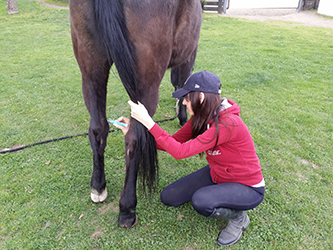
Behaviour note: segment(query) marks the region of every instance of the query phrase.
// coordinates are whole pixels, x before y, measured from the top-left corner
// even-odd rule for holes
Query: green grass
[[[257,22],[221,17],[214,15],[205,15],[203,22],[195,71],[206,69],[218,74],[222,81],[223,95],[237,101],[242,109],[242,117],[250,129],[261,163],[266,182],[266,195],[262,204],[248,213],[252,222],[240,241],[228,249],[333,249],[332,235],[333,219],[332,169],[333,109],[333,29],[306,27],[285,22]],[[217,249],[216,239],[225,222],[205,218],[196,213],[189,203],[174,209],[161,204],[158,193],[148,198],[139,192],[137,212],[140,220],[134,229],[122,229],[117,224],[119,196],[124,182],[124,145],[122,132],[117,131],[109,135],[105,156],[106,174],[109,197],[104,204],[93,204],[90,200],[90,180],[92,169],[92,156],[88,138],[84,136],[28,148],[16,153],[0,154],[0,249]],[[80,73],[72,51],[68,10],[55,10],[44,7],[32,0],[18,1],[19,15],[6,15],[6,1],[0,0],[0,107],[0,149],[29,144],[37,141],[86,132],[89,124],[89,116],[84,105],[81,90]],[[160,169],[159,192],[167,184],[205,165],[206,161],[197,157],[176,161],[166,153],[159,152]],[[107,114],[111,118],[129,114],[128,98],[113,68],[109,83]],[[168,71],[161,84],[160,101],[155,119],[161,119],[168,115],[174,116],[174,101],[171,97],[172,88]],[[177,121],[160,124],[164,129],[171,133],[179,129]]]

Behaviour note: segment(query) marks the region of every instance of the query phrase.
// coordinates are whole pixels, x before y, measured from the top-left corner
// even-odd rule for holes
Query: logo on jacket
[[[221,154],[220,150],[215,150],[213,151],[209,150],[208,149],[207,154],[212,155],[212,156],[221,155]]]

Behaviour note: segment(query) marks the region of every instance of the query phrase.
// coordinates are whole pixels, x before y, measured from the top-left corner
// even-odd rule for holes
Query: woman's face
[[[184,97],[182,104],[185,105],[190,116],[193,116],[194,114],[193,110],[192,109],[191,102],[189,96],[189,94],[188,94],[185,96]]]

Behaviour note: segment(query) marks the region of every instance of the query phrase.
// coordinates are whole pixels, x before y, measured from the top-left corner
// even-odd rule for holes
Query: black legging
[[[256,188],[237,183],[227,183],[215,184],[211,180],[209,164],[201,169],[186,176],[166,186],[163,190],[160,195],[162,203],[171,206],[178,206],[187,202],[192,201],[193,208],[200,214],[207,217],[211,215],[214,209],[219,207],[230,208],[237,210],[247,210],[252,209],[260,204],[264,197],[264,187]]]

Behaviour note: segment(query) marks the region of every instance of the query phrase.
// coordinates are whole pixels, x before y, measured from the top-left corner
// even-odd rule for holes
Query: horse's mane
[[[125,17],[123,9],[123,1],[119,0],[95,0],[95,16],[99,31],[107,52],[107,57],[111,66],[113,61],[114,62],[121,80],[131,100],[135,102],[139,101],[136,85],[137,83],[137,77],[135,67],[136,58],[135,57],[135,47],[129,40]],[[156,176],[158,169],[157,153],[156,144],[154,138],[142,124],[133,119],[131,120],[131,126],[134,131],[135,138],[134,143],[137,143],[134,147],[137,156],[131,159],[132,164],[140,165],[138,171],[142,179],[143,187],[147,186],[150,192],[154,189]]]

